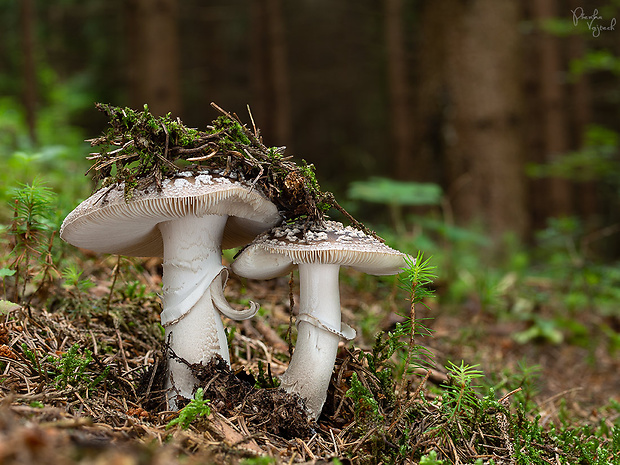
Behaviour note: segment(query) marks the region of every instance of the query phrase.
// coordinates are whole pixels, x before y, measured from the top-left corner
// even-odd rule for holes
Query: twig
[[[129,146],[134,144],[134,140],[132,139],[124,144],[123,146],[119,148],[109,152],[103,153],[96,152],[90,153],[88,157],[85,158],[89,159],[89,160],[101,158],[105,156],[106,157],[113,155],[122,151]]]
[[[174,147],[173,148],[174,151],[178,154],[185,154],[196,153],[201,151],[207,148],[214,143],[210,141],[200,146],[192,148]]]
[[[259,136],[259,134],[256,126],[253,117],[249,104],[247,106],[247,110],[254,130],[254,134],[257,139]]]
[[[145,395],[143,397],[144,399],[148,399],[151,392],[152,387],[155,377],[159,364],[159,360],[156,360],[153,366],[152,371],[147,388]]]
[[[410,298],[410,312],[409,317],[411,324],[409,342],[402,377],[400,389],[401,393],[404,393],[407,380],[407,375],[413,352],[415,348],[416,314],[415,307],[415,299],[416,289],[419,284],[416,280],[411,283]],[[430,369],[427,375],[430,375]]]
[[[115,329],[119,344],[119,349],[124,365],[126,371],[129,371],[129,367],[126,356],[125,352],[121,335],[119,330],[118,325],[115,324]]]
[[[132,158],[136,158],[139,156],[135,153],[131,153],[123,155],[113,158],[115,159],[108,160],[98,163],[93,164],[86,172],[86,175],[92,170],[98,171],[116,162]]]
[[[193,161],[191,162],[199,161],[203,161],[209,159],[218,154],[218,152],[219,151],[215,150],[213,151],[207,155],[199,157],[188,158],[187,161]]]
[[[516,463],[514,459],[514,446],[511,440],[509,432],[509,425],[507,417],[501,410],[496,415],[496,417],[501,434],[502,439],[504,443],[505,448],[508,453],[508,464],[513,465]],[[506,408],[508,408],[508,398],[514,394],[522,390],[522,388],[520,387],[506,394],[501,398],[499,399],[499,403]]]
[[[246,135],[260,147],[264,147],[261,141],[249,130],[245,127],[237,116],[238,115],[232,115],[228,112],[223,109],[213,102],[210,103],[212,107],[232,121],[235,121],[239,123],[246,134]]]
[[[117,262],[113,270],[113,280],[111,284],[106,307],[106,316],[108,316],[110,311],[111,303],[114,289],[116,281],[117,281],[118,274],[120,273],[120,266],[121,256],[119,255],[117,259]]]
[[[385,243],[385,240],[379,236],[378,236],[376,232],[368,228],[356,219],[343,208],[336,200],[332,192],[324,192],[322,200],[337,210],[346,217],[349,222],[355,227],[361,229],[365,233],[373,237],[383,243]]]
[[[57,231],[55,230],[51,233],[50,237],[46,255],[44,268],[42,274],[41,282],[35,291],[30,296],[26,305],[30,305],[32,298],[40,292],[48,281],[48,277],[51,282],[50,269],[52,269],[58,273],[53,263],[52,254],[52,248],[54,239]]]
[[[424,377],[421,381],[411,397],[402,409],[399,410],[397,415],[388,428],[387,432],[390,432],[393,428],[402,418],[413,403],[417,398],[421,391],[423,387],[426,383],[431,374],[430,368],[426,373]]]
[[[518,392],[522,391],[522,387],[517,388],[501,397],[498,401],[500,403],[505,406],[507,406],[505,403],[506,399],[511,396],[517,393]]]
[[[169,148],[169,133],[164,123],[162,123],[162,126],[166,136],[165,141],[165,145],[163,157],[167,160]]]

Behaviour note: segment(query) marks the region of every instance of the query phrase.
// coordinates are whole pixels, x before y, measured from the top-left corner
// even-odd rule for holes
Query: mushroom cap
[[[203,173],[197,175],[182,173],[176,178],[163,180],[161,190],[152,185],[142,190],[135,190],[129,200],[125,199],[123,182],[110,188],[102,188],[80,204],[65,218],[60,231],[61,238],[72,245],[98,252],[134,256],[163,256],[163,240],[156,224],[188,216],[221,215],[229,216],[223,236],[222,248],[231,248],[246,244],[258,234],[275,225],[281,219],[276,206],[257,190],[229,178]]]
[[[258,236],[249,246],[244,249],[231,266],[234,272],[241,276],[254,279],[269,279],[289,273],[295,265],[306,263],[336,264],[349,267],[372,275],[385,275],[396,274],[406,265],[405,254],[389,247],[378,240],[351,226],[344,227],[340,222],[327,221],[320,225],[314,224],[309,227],[299,223],[287,224],[274,228]]]

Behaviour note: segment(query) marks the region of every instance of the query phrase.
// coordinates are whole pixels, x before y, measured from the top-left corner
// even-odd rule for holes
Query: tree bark
[[[36,70],[34,52],[35,44],[35,14],[33,0],[21,0],[21,20],[23,68],[23,101],[25,112],[26,122],[31,141],[35,144],[37,143],[36,119],[37,93],[37,89]]]
[[[558,159],[569,150],[566,113],[566,104],[562,79],[563,67],[560,39],[547,32],[541,30],[537,39],[538,51],[539,88],[540,94],[536,109],[541,112],[542,119],[543,151],[542,161],[548,163]],[[544,179],[545,190],[543,191],[544,199],[539,199],[534,208],[545,208],[541,213],[546,217],[550,216],[567,215],[571,213],[571,185],[568,180],[556,178]],[[538,24],[557,15],[557,9],[556,0],[532,0],[533,17]]]
[[[253,1],[251,13],[252,21],[252,40],[251,77],[253,97],[251,107],[256,123],[261,129],[267,140],[267,145],[287,145],[290,152],[292,139],[291,118],[290,85],[284,20],[281,0],[267,0],[263,1]]]
[[[414,124],[411,117],[407,65],[403,28],[403,0],[385,0],[385,38],[387,57],[388,88],[390,104],[390,126],[393,143],[394,161],[394,176],[398,179],[409,180],[413,171],[412,148],[412,137]]]
[[[573,134],[572,149],[578,150],[583,148],[584,136],[588,126],[592,121],[592,111],[591,107],[592,95],[588,75],[584,73],[570,86],[570,118],[571,134]],[[588,181],[579,186],[578,204],[576,206],[579,210],[580,214],[586,221],[598,215],[599,203],[596,188],[597,183],[593,181]],[[573,60],[583,58],[586,52],[586,44],[582,35],[574,34],[568,38],[568,59]],[[571,11],[581,6],[578,0],[570,0]]]
[[[128,0],[127,5],[127,22],[129,50],[128,59],[130,98],[130,105],[135,108],[140,108],[147,103],[150,110],[154,115],[164,115],[169,112],[176,116],[181,113],[180,73],[179,69],[178,6],[177,0]]]
[[[425,2],[421,5],[420,20],[415,49],[415,86],[411,89],[413,105],[412,145],[415,149],[414,158],[415,167],[412,177],[417,181],[438,183],[443,186],[447,185],[446,172],[443,161],[443,153],[445,147],[443,129],[445,114],[446,66],[446,39],[450,25],[446,18],[452,17],[453,12],[449,10],[450,5],[443,2]]]
[[[448,99],[447,123],[444,129],[449,183],[449,192],[456,219],[464,225],[473,221],[481,221],[492,236],[497,239],[510,230],[522,236],[526,231],[528,225],[520,132],[521,111],[520,107],[519,42],[519,4],[515,0],[498,2],[491,0],[478,0],[469,2],[454,1],[449,3],[452,14],[447,32],[446,83]]]
[[[290,144],[291,139],[291,119],[290,96],[287,53],[284,20],[282,12],[282,0],[267,0],[267,5],[269,21],[268,25],[272,80],[273,84],[275,129],[276,144],[281,145]]]
[[[249,71],[251,92],[252,96],[250,104],[251,109],[256,125],[260,128],[263,135],[270,135],[275,132],[271,127],[269,113],[269,82],[270,82],[267,63],[269,59],[268,47],[266,41],[266,28],[267,18],[266,3],[262,1],[251,1],[250,6],[251,26],[249,47],[251,52],[250,57],[250,67]]]

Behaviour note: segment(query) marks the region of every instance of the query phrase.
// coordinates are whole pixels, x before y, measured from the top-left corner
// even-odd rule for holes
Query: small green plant
[[[39,374],[39,376],[43,376],[43,371],[42,373],[40,361],[36,350],[32,350],[24,343],[22,343],[21,346],[24,357],[29,361],[35,372]]]
[[[448,371],[449,384],[444,385],[443,404],[448,410],[448,416],[450,421],[466,412],[477,409],[479,404],[479,400],[472,384],[475,379],[483,377],[483,372],[477,369],[478,365],[469,366],[462,361],[460,365],[456,365],[452,362],[448,362],[446,368]]]
[[[96,285],[88,278],[82,278],[83,270],[79,270],[75,264],[71,264],[63,269],[61,275],[64,280],[63,287],[68,293],[67,297],[61,304],[66,311],[75,317],[82,316],[88,317],[96,311],[98,307],[95,304],[95,299],[87,292]]]
[[[119,289],[119,292],[123,298],[132,301],[144,301],[145,299],[155,297],[148,294],[146,285],[136,280],[127,282],[124,286]]]
[[[275,464],[276,460],[272,457],[264,456],[260,456],[258,457],[254,457],[245,459],[240,462],[240,465],[268,465]]]
[[[69,386],[77,387],[80,386],[89,389],[95,389],[108,375],[110,368],[106,367],[103,372],[95,377],[93,373],[89,371],[89,366],[93,359],[93,354],[89,349],[85,349],[81,355],[80,350],[80,346],[77,342],[66,352],[57,357],[50,356],[46,359],[52,366],[51,374],[54,376],[54,382],[59,389],[63,389]]]
[[[407,257],[405,259],[407,265],[403,270],[400,276],[400,285],[403,290],[409,293],[410,308],[409,313],[406,317],[405,327],[409,334],[409,338],[405,360],[403,378],[403,383],[401,387],[404,388],[405,384],[406,376],[412,368],[429,368],[428,360],[431,356],[430,352],[416,344],[416,336],[426,336],[431,334],[431,330],[422,324],[423,320],[416,317],[416,306],[421,305],[428,308],[425,300],[433,295],[433,290],[429,287],[437,277],[435,273],[436,266],[430,265],[430,258],[425,260],[423,252],[419,251],[415,259]]]
[[[435,276],[434,269],[429,260],[425,260],[421,251],[414,259],[406,259],[407,265],[401,277],[401,286],[409,295],[410,303],[405,322],[396,324],[394,331],[377,333],[372,349],[368,352],[360,350],[357,354],[357,361],[367,366],[372,382],[368,382],[367,375],[362,378],[354,371],[349,381],[350,387],[345,396],[352,400],[356,422],[360,431],[371,445],[371,453],[384,458],[390,462],[407,457],[411,450],[409,438],[412,434],[413,426],[404,420],[409,416],[412,404],[417,394],[412,395],[409,391],[410,375],[417,369],[422,368],[425,373],[431,365],[432,356],[429,351],[416,343],[416,337],[428,336],[432,332],[415,316],[416,305],[426,305],[424,300],[433,294],[427,287]],[[392,427],[402,421],[406,424],[400,425],[401,436],[393,442],[399,446],[395,449],[384,449],[385,436],[392,433]],[[402,381],[398,388],[395,380],[400,374]],[[394,359],[400,361],[394,364]]]
[[[559,321],[554,318],[551,319],[533,315],[530,327],[525,330],[517,332],[513,335],[513,339],[520,344],[525,344],[532,341],[543,341],[557,345],[561,344],[564,340],[564,335],[559,326]]]
[[[72,293],[77,299],[81,301],[84,294],[95,285],[89,278],[81,279],[84,270],[79,270],[75,264],[71,264],[62,271],[62,276],[65,282],[64,285],[72,291]]]
[[[526,412],[530,412],[536,410],[536,405],[533,400],[535,396],[539,391],[538,381],[541,373],[541,369],[540,365],[529,365],[524,358],[517,363],[516,368],[512,369],[507,368],[498,374],[492,374],[483,380],[484,386],[488,389],[492,389],[496,392],[514,392],[512,399],[523,407]]]
[[[355,416],[356,422],[368,425],[375,425],[379,423],[383,420],[383,415],[381,414],[379,404],[373,392],[361,383],[356,373],[354,372],[351,377],[350,381],[351,385],[350,389],[346,392],[346,396],[353,400],[355,407]]]
[[[20,306],[10,301],[0,299],[0,317],[4,317],[6,318],[11,312],[20,308]]]
[[[64,389],[70,386],[80,390],[93,390],[107,378],[111,367],[106,367],[102,372],[97,375],[88,368],[93,360],[93,353],[87,348],[80,354],[80,346],[77,342],[65,352],[58,356],[49,355],[45,357],[40,357],[36,349],[30,349],[25,343],[21,343],[21,347],[24,358],[29,361],[34,372],[45,379],[52,379],[57,389]]]
[[[436,451],[435,450],[431,450],[428,454],[421,457],[419,464],[422,465],[442,465],[446,462],[443,460],[438,459],[438,456]]]
[[[55,269],[51,253],[54,227],[51,215],[55,210],[53,205],[55,197],[51,190],[40,181],[36,179],[30,184],[26,184],[15,190],[13,196],[13,219],[7,231],[12,238],[12,261],[8,269],[3,267],[3,279],[13,275],[14,296],[13,300],[17,302],[25,300],[26,287],[37,276],[39,283],[34,294],[49,282]]]
[[[256,378],[255,387],[260,388],[276,388],[280,385],[280,381],[278,377],[272,375],[270,365],[267,366],[267,371],[266,373],[263,362],[259,359],[258,366],[258,374]]]
[[[193,399],[180,411],[178,417],[172,420],[166,425],[166,429],[170,428],[178,424],[183,429],[187,429],[191,423],[197,419],[197,418],[210,415],[211,411],[208,403],[211,401],[203,398],[204,393],[202,388],[198,388]]]

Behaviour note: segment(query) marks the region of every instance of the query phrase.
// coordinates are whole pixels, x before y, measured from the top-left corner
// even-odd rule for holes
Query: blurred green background
[[[141,109],[145,103],[156,114],[172,113],[190,126],[204,128],[217,114],[209,105],[212,100],[251,125],[248,107],[268,146],[287,146],[287,153],[314,164],[323,189],[333,191],[344,208],[405,250],[421,249],[436,257],[444,276],[455,288],[464,275],[491,265],[518,272],[559,261],[558,272],[567,273],[594,263],[612,267],[618,255],[619,217],[620,43],[617,30],[606,30],[620,14],[620,2],[526,1],[429,2],[408,0],[356,1],[139,0],[25,0],[1,3],[0,84],[0,215],[6,224],[12,215],[10,202],[14,188],[39,178],[58,195],[57,221],[91,192],[85,139],[98,136],[106,127],[106,120],[92,105],[98,101]]]

